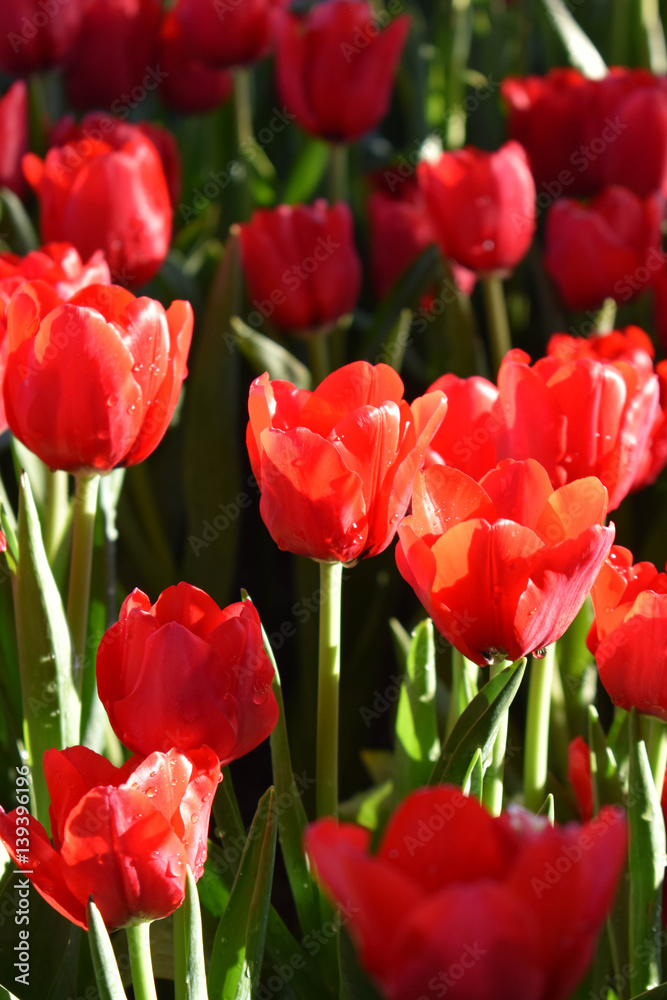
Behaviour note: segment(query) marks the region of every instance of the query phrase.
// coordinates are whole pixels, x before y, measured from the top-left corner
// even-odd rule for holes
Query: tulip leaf
[[[553,827],[555,822],[555,803],[553,793],[548,793],[544,803],[537,812],[537,815],[546,815],[551,826]]]
[[[80,705],[72,673],[72,657],[70,635],[60,595],[47,560],[36,510],[27,476],[23,473],[20,484],[18,528],[19,559],[15,581],[16,622],[24,717],[24,735],[32,766],[33,792],[37,817],[48,829],[48,804],[50,800],[41,766],[44,751],[53,747],[60,749],[79,743]]]
[[[89,940],[100,1000],[127,1000],[114,952],[107,929],[97,908],[91,898],[87,906]]]
[[[239,437],[238,417],[240,366],[234,339],[229,329],[229,319],[238,311],[241,291],[240,248],[237,228],[233,226],[210,294],[185,389],[185,439],[183,472],[188,516],[188,532],[183,577],[203,589],[222,606],[229,600],[235,570],[241,508],[249,497],[241,488],[239,464]]]
[[[380,348],[378,360],[390,365],[395,371],[400,372],[406,348],[409,342],[409,335],[413,314],[411,308],[405,308],[400,311],[398,318],[388,336]]]
[[[433,623],[429,618],[417,625],[413,632],[399,697],[395,728],[395,769],[394,774],[396,798],[399,802],[410,792],[427,783],[440,752],[440,743],[437,729],[435,651]]]
[[[608,70],[605,63],[597,49],[577,22],[564,0],[542,0],[550,21],[554,29],[559,36],[567,52],[570,63],[581,71],[584,75],[591,79],[600,79],[607,75]]]
[[[401,668],[406,670],[407,664],[407,658],[411,644],[411,636],[399,621],[395,618],[391,618],[389,624],[392,634],[393,644],[397,659]]]
[[[462,785],[462,789],[464,796],[476,798],[481,804],[483,792],[483,761],[481,748],[477,748],[463,781]]]
[[[295,161],[283,192],[281,202],[290,205],[309,201],[315,192],[326,170],[329,160],[329,147],[327,143],[313,138],[308,138]]]
[[[299,920],[304,933],[318,925],[320,918],[318,893],[307,866],[302,848],[303,836],[307,823],[307,818],[302,798],[310,783],[305,771],[298,786],[294,775],[289,744],[280,676],[274,654],[263,625],[262,632],[264,648],[274,669],[273,691],[279,708],[279,717],[270,739],[273,778],[280,807],[278,811],[278,829],[282,854]]]
[[[633,997],[633,1000],[667,1000],[667,981],[658,986],[645,992],[638,994]]]
[[[230,322],[239,349],[258,375],[268,372],[271,379],[280,379],[289,381],[301,389],[310,389],[312,382],[309,369],[285,348],[273,340],[248,326],[237,316],[233,316]]]
[[[601,806],[606,804],[624,805],[623,789],[613,752],[608,746],[599,718],[597,711],[594,706],[589,706],[589,738],[588,742],[591,758],[591,777],[595,812],[599,811]]]
[[[412,307],[429,287],[438,280],[440,272],[440,258],[438,249],[433,243],[423,251],[401,277],[386,296],[376,312],[372,323],[365,335],[360,355],[375,364],[386,359],[382,355],[382,345],[386,343],[400,317],[402,310]]]
[[[174,915],[174,934],[180,933],[183,939],[177,943],[184,961],[181,972],[184,981],[180,983],[181,990],[180,995],[186,1000],[207,1000],[206,968],[203,942],[201,912],[197,886],[192,871],[188,865],[185,898],[181,907]],[[177,941],[174,945],[175,971],[176,972]]]
[[[503,718],[518,691],[526,667],[526,659],[522,658],[501,671],[484,686],[470,703],[460,717],[451,732],[430,777],[429,784],[445,782],[462,785],[478,747],[481,751],[485,769],[490,761],[496,736]]]
[[[209,1000],[252,1000],[257,994],[264,950],[274,866],[277,834],[277,818],[274,789],[270,788],[261,799],[248,836],[238,872],[225,910],[218,926],[209,969],[208,994]]]
[[[9,188],[3,186],[0,190],[0,199],[3,220],[8,220],[12,230],[11,244],[14,250],[23,255],[38,248],[41,243],[29,216],[20,198]]]
[[[633,708],[631,712],[630,731],[628,794],[630,899],[630,920],[629,953],[631,961],[631,996],[661,984],[661,901],[665,862],[665,828],[660,801],[657,795],[645,743],[640,738],[637,711]]]
[[[339,962],[341,974],[341,997],[345,1000],[381,1000],[381,996],[377,991],[361,967],[359,963],[356,951],[345,929],[341,928],[338,938]]]

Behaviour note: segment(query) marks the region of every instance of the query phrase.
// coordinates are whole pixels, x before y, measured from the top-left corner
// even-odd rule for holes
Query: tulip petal
[[[411,523],[412,528],[427,544],[432,545],[438,537],[459,522],[479,518],[492,522],[498,517],[495,506],[482,486],[457,469],[444,466],[432,466],[424,472],[418,472],[414,481]]]
[[[548,474],[536,460],[515,461],[506,458],[497,467],[486,474],[480,481],[480,485],[492,500],[500,517],[513,521],[530,528],[540,534],[537,528],[538,521],[553,492]]]
[[[82,745],[61,750],[54,748],[49,750],[44,754],[43,765],[44,774],[51,801],[49,812],[54,845],[57,850],[61,847],[65,824],[68,815],[79,800],[96,785],[116,785],[122,782],[122,772],[105,758]]]

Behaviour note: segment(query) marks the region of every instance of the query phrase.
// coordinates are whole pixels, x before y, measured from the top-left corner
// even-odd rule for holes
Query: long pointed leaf
[[[395,729],[395,783],[396,797],[400,801],[411,791],[427,783],[432,772],[434,762],[439,756],[440,746],[437,728],[436,695],[435,648],[432,620],[428,619],[418,625],[412,634],[412,639],[407,658],[406,671],[400,691]]]
[[[97,908],[91,899],[88,905],[88,926],[89,940],[100,1000],[127,1000],[107,929]]]

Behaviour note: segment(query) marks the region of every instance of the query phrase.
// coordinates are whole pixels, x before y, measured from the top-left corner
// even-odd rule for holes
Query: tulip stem
[[[506,752],[508,725],[508,712],[505,712],[499,726],[493,749],[491,761],[483,778],[483,792],[482,803],[493,816],[499,816],[502,810],[503,797],[504,763]],[[490,666],[490,679],[494,679],[508,664],[507,660]]]
[[[234,72],[234,103],[238,148],[239,152],[243,154],[245,174],[240,184],[241,194],[239,201],[238,221],[245,221],[250,217],[252,206],[252,196],[249,173],[251,161],[255,152],[258,147],[253,133],[252,116],[251,81],[251,71],[246,68],[237,68]]]
[[[512,346],[502,281],[499,277],[488,275],[482,278],[482,283],[489,333],[492,364],[493,370],[497,375],[502,359]]]
[[[309,336],[308,344],[310,364],[310,368],[313,380],[313,387],[317,386],[327,377],[330,372],[330,362],[328,344],[328,336],[324,334]]]
[[[185,901],[174,911],[172,918],[174,975],[174,1000],[186,1000],[187,982],[187,940],[186,917],[185,912],[186,908]]]
[[[48,470],[46,474],[46,484],[47,492],[46,499],[44,533],[44,544],[49,563],[52,568],[64,535],[67,529],[69,517],[68,482],[68,474],[60,470],[52,471]]]
[[[529,683],[524,762],[524,798],[526,808],[537,813],[544,803],[546,796],[550,715],[553,680],[556,658],[556,646],[553,642],[547,649],[544,658],[532,657]]]
[[[349,197],[348,184],[348,148],[346,144],[329,144],[329,169],[328,184],[330,205],[341,201],[347,202]]]
[[[144,922],[126,928],[133,989],[135,1000],[157,1000],[156,990],[153,973],[150,946],[150,922]]]
[[[99,476],[77,476],[73,512],[73,533],[67,611],[67,618],[72,640],[73,650],[74,675],[79,698],[83,688],[83,672],[85,658],[95,522],[99,481]]]
[[[649,725],[647,752],[655,785],[658,800],[661,799],[667,764],[667,727],[659,718],[650,718]]]
[[[319,659],[318,692],[316,784],[317,817],[338,815],[338,746],[340,655],[342,563],[321,563],[320,565],[320,582],[321,596],[319,626]]]
[[[457,649],[452,647],[452,682],[447,723],[447,734],[451,732],[460,716],[472,699],[478,692],[478,673],[479,669],[477,665],[463,656]]]

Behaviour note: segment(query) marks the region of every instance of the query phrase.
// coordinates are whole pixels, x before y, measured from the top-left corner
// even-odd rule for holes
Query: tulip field
[[[0,1000],[667,1000],[667,434],[667,4],[648,0],[7,0],[0,4]]]

